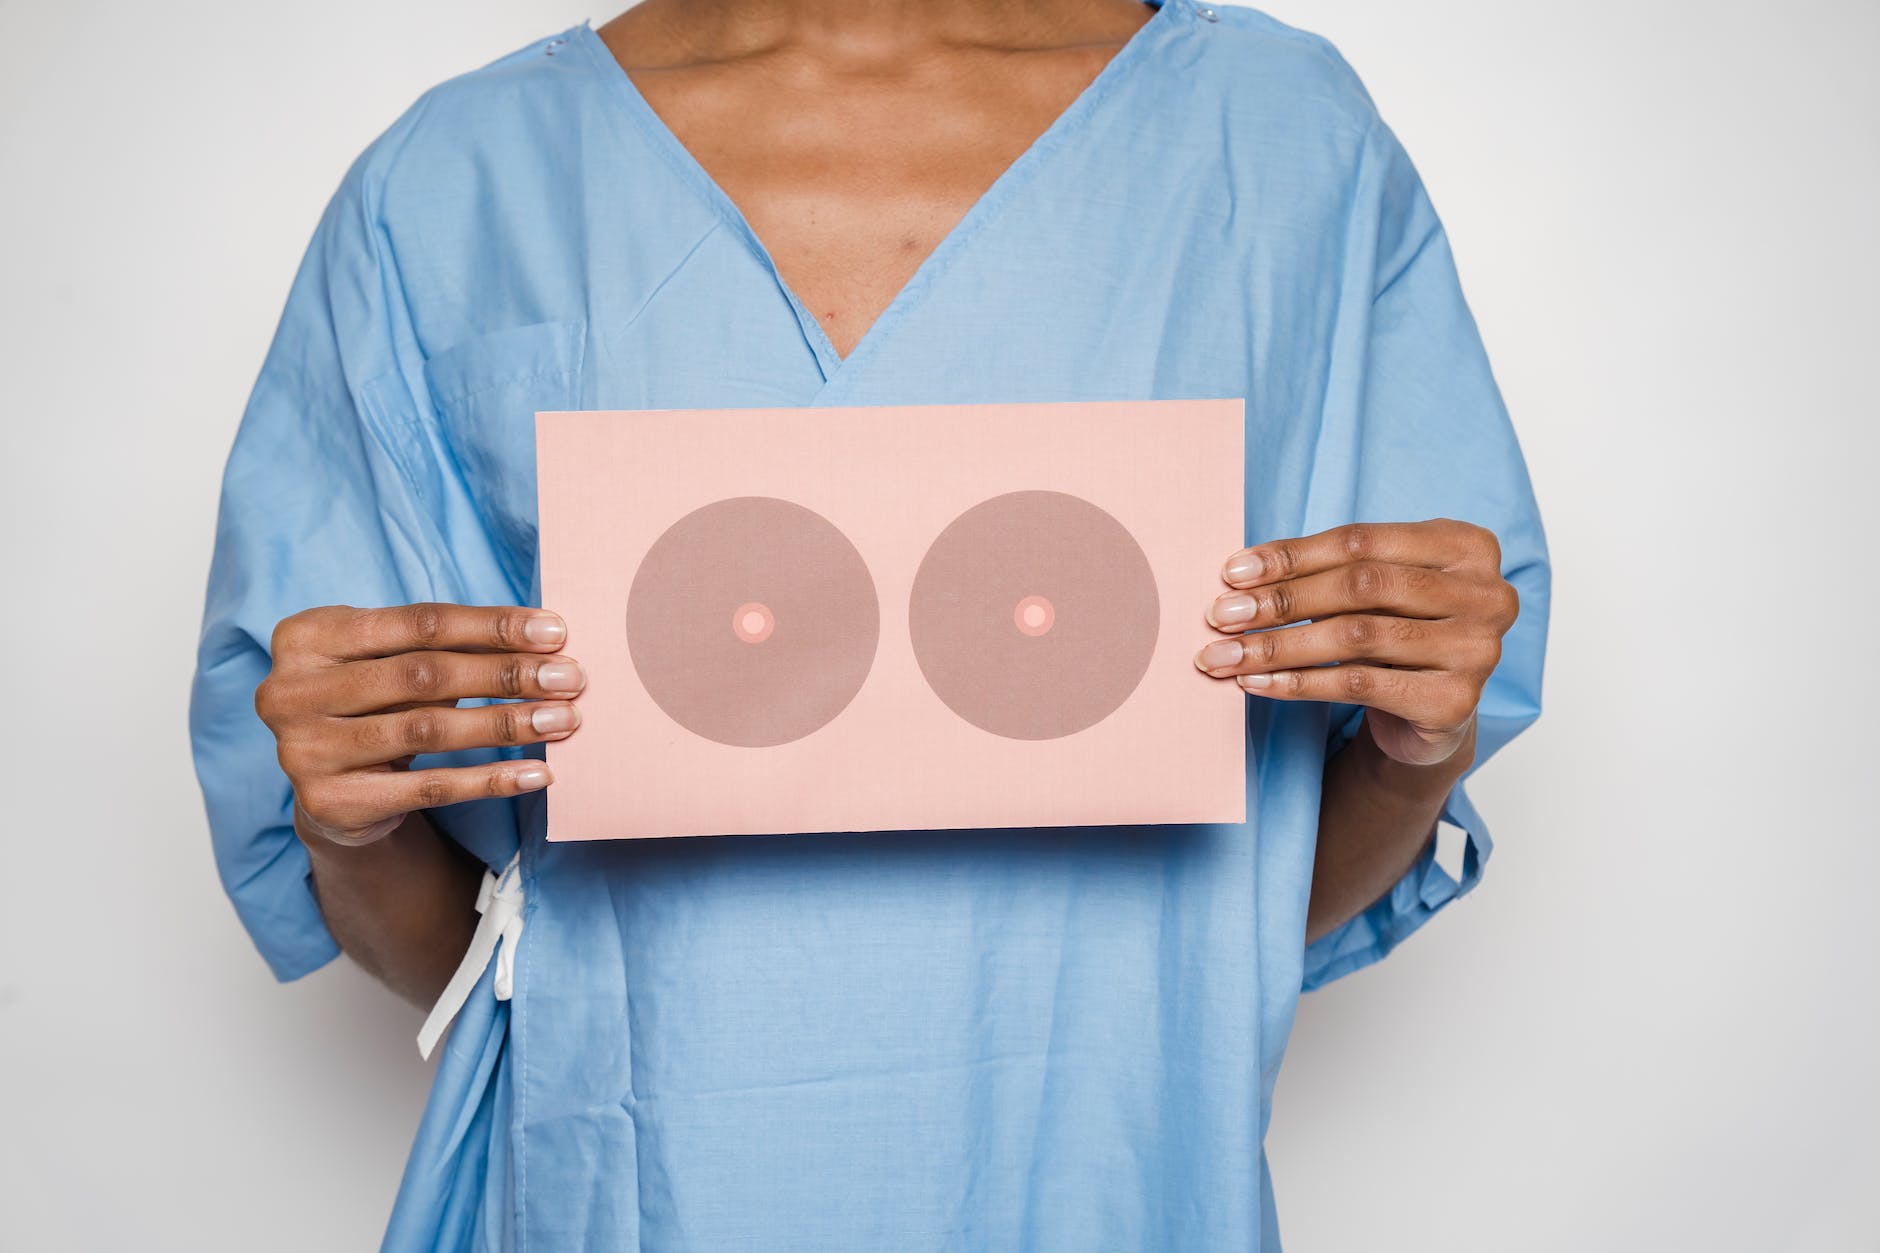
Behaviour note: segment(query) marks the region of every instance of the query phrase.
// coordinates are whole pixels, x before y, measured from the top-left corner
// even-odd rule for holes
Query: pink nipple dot
[[[732,629],[740,640],[753,644],[760,643],[769,638],[775,627],[774,617],[768,607],[759,602],[750,602],[739,606],[732,615]]]
[[[1055,611],[1050,601],[1045,597],[1033,595],[1021,599],[1016,605],[1013,616],[1015,625],[1020,632],[1031,637],[1041,636],[1050,631],[1055,619]]]

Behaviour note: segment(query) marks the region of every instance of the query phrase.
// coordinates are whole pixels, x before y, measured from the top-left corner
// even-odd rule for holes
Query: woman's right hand
[[[479,798],[509,796],[546,787],[552,780],[545,763],[531,759],[455,768],[407,769],[414,755],[562,740],[581,724],[573,701],[587,681],[579,664],[558,652],[567,635],[562,618],[540,609],[425,603],[379,609],[332,606],[306,610],[283,620],[272,633],[272,671],[256,690],[256,711],[276,737],[279,761],[294,787],[296,828],[303,838],[354,846],[372,843],[393,831],[412,812]],[[458,700],[482,697],[520,701],[459,710]]]

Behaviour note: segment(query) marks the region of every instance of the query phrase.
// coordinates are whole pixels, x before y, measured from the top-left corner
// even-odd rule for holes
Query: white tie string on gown
[[[475,905],[481,917],[463,959],[418,1034],[417,1041],[422,1056],[428,1060],[441,1036],[465,1003],[493,956],[497,964],[492,988],[497,1000],[508,1001],[512,994],[514,957],[523,926],[522,913],[524,898],[517,853],[499,874],[486,870]]]

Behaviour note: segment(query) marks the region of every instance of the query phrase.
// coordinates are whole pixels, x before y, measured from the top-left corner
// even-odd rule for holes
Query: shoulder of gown
[[[1331,41],[1319,35],[1286,24],[1256,9],[1219,3],[1209,7],[1218,19],[1205,27],[1213,37],[1206,65],[1218,76],[1229,106],[1282,111],[1287,122],[1307,136],[1359,140],[1379,122],[1377,108],[1358,74]]]

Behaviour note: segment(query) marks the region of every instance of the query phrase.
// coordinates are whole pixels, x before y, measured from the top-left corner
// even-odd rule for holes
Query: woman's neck
[[[812,50],[819,61],[856,67],[907,65],[909,59],[956,48],[1043,49],[1088,44],[1112,44],[1125,40],[1143,22],[1143,0],[645,0],[608,24],[617,53],[630,52],[632,68],[655,69],[731,61],[794,50]]]

